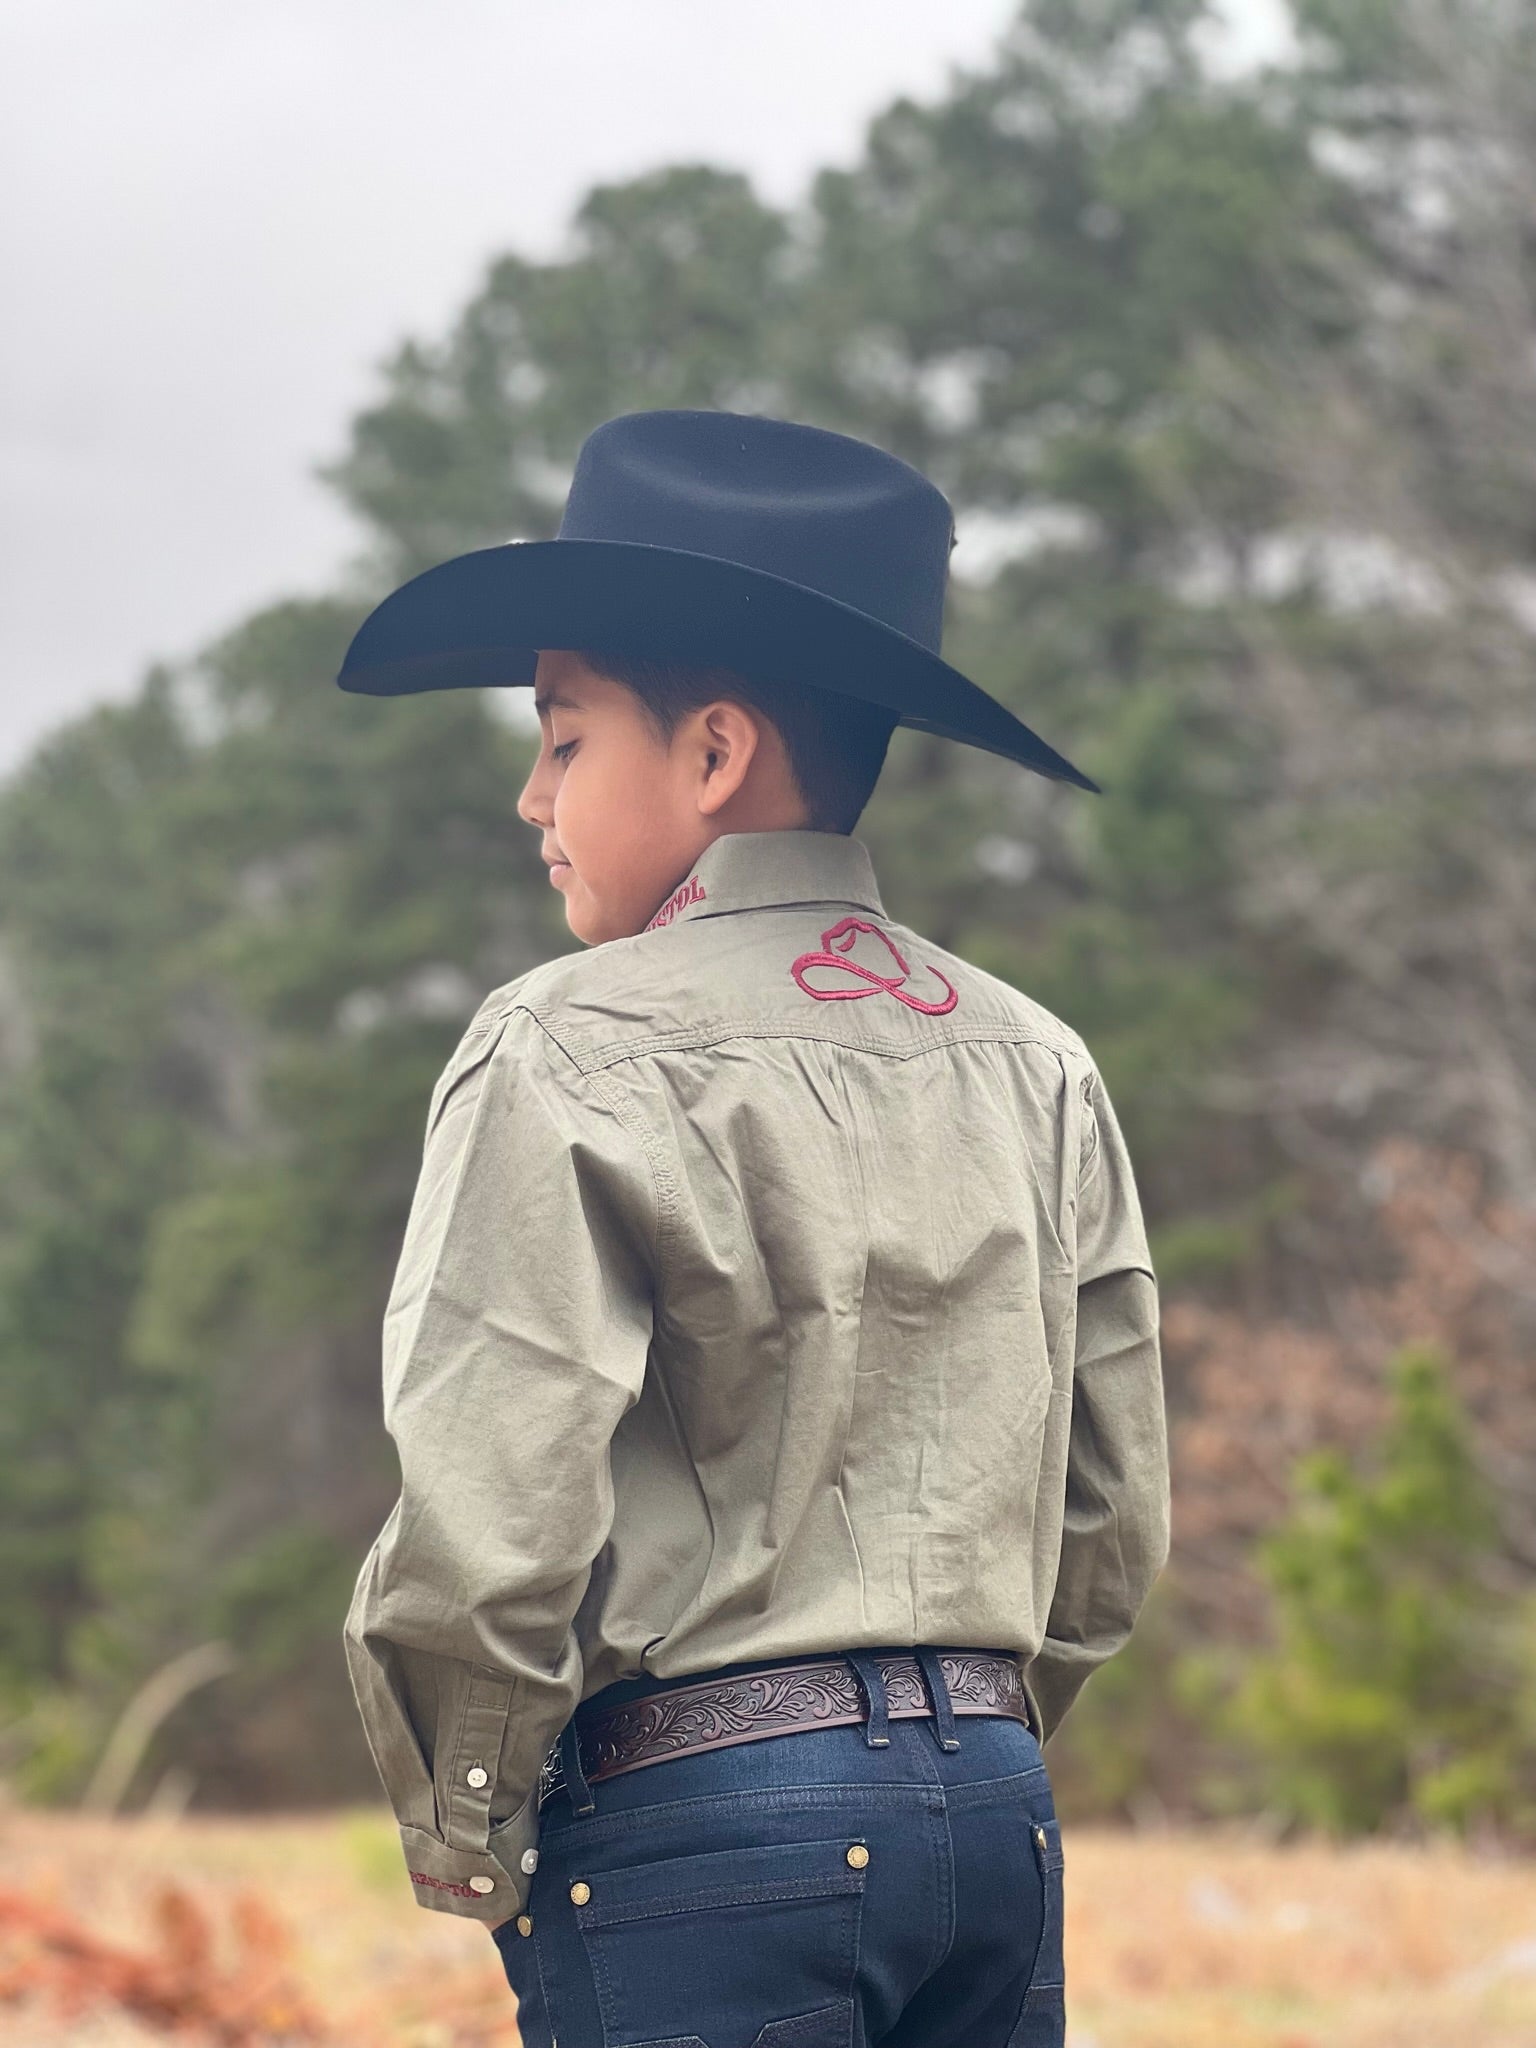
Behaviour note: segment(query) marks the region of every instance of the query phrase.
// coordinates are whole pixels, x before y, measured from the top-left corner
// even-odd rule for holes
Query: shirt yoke
[[[515,1007],[528,1010],[560,1049],[585,1073],[608,1068],[651,1051],[751,1035],[815,1036],[900,1056],[959,1041],[984,1038],[1037,1044],[1094,1072],[1095,1062],[1081,1035],[1048,1008],[1008,982],[889,918],[879,926],[917,973],[941,975],[958,993],[950,1013],[923,1018],[889,1004],[815,1001],[794,981],[790,967],[835,916],[837,905],[810,904],[762,909],[647,932],[546,961],[487,994],[466,1030],[466,1037],[487,1029]]]

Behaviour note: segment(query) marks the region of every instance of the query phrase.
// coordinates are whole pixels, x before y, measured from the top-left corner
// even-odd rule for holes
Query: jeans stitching
[[[846,1871],[840,1878],[834,1874],[791,1879],[741,1880],[734,1884],[719,1884],[691,1892],[662,1893],[600,1913],[595,1904],[582,1924],[593,1927],[623,1927],[651,1919],[718,1908],[863,1894],[863,1882],[854,1874]],[[751,1847],[741,1853],[757,1853]]]
[[[1031,1822],[1031,1842],[1034,1859],[1042,1881],[1042,1920],[1040,1940],[1031,1967],[1024,2003],[1024,2010],[1044,2002],[1037,1994],[1065,1991],[1063,1978],[1037,1979],[1036,1975],[1046,1954],[1048,1936],[1052,1934],[1053,1914],[1059,1922],[1061,1916],[1056,1907],[1063,1902],[1062,1870],[1042,1848],[1034,1832],[1035,1826],[1045,1824]]]
[[[942,1801],[942,1788],[936,1780],[886,1785],[839,1784],[822,1787],[770,1787],[745,1789],[737,1792],[706,1794],[573,1821],[571,1827],[544,1830],[540,1838],[546,1852],[557,1852],[568,1839],[583,1848],[671,1822],[705,1820],[717,1814],[723,1818],[757,1807],[781,1811],[855,1808],[862,1803],[898,1806],[917,1795],[930,1806],[936,1792]]]
[[[947,1802],[941,1798],[939,1806],[929,1811],[929,1826],[943,1893],[940,1923],[934,1955],[924,1976],[933,1976],[952,1951],[957,1930],[957,1916],[955,1908],[954,1853],[953,1833],[950,1825]]]
[[[969,1780],[965,1784],[946,1788],[947,1803],[955,1810],[962,1811],[971,1806],[991,1803],[999,1793],[1011,1790],[1023,1791],[1027,1787],[1032,1791],[1045,1787],[1052,1790],[1047,1767],[1042,1763],[1017,1773],[1007,1774],[996,1778]]]
[[[537,1922],[535,1922],[533,1938],[535,1968],[543,2009],[543,2018],[552,2042],[556,2037],[555,2013],[549,1994]]]

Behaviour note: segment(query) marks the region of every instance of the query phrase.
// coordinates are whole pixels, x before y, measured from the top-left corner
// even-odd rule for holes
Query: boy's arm
[[[360,1570],[343,1634],[348,1667],[366,1734],[396,1817],[417,1903],[496,1926],[525,1903],[538,1835],[537,1785],[542,1758],[579,1699],[583,1674],[572,1622],[614,1515],[609,1448],[616,1424],[640,1393],[650,1340],[658,1189],[644,1144],[620,1117],[598,1078],[581,1073],[528,1010],[514,1008],[472,1025],[434,1089],[420,1175],[384,1320],[384,1420],[400,1455],[401,1494]]]
[[[1167,1560],[1170,1540],[1170,1485],[1159,1337],[1158,1296],[1132,1167],[1114,1109],[1095,1066],[1086,1079],[1077,1182],[1077,1330],[1062,1539],[1057,1577],[1043,1642],[1025,1674],[1042,1713],[1042,1742],[1050,1738],[1088,1677],[1124,1644],[1148,1592]]]

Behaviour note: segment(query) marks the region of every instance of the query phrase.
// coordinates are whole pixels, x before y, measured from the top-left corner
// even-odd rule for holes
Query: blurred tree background
[[[361,613],[396,579],[463,549],[553,531],[578,442],[612,413],[662,404],[774,411],[868,437],[922,465],[954,499],[963,545],[945,650],[1106,785],[1098,799],[906,730],[861,826],[893,911],[1046,1003],[1084,1035],[1103,1066],[1136,1160],[1160,1278],[1174,1471],[1174,1554],[1129,1645],[1084,1692],[1049,1755],[1064,1808],[1086,1815],[1259,1813],[1348,1832],[1449,1826],[1536,1839],[1536,447],[1536,30],[1529,0],[1295,0],[1290,54],[1260,72],[1216,66],[1202,0],[1029,0],[985,66],[878,117],[853,168],[823,173],[798,211],[767,207],[741,175],[689,163],[590,192],[559,261],[499,257],[449,333],[400,347],[327,473],[367,537],[351,588],[266,609],[183,666],[57,732],[0,794],[0,1764],[35,1799],[242,1806],[376,1795],[338,1642],[351,1582],[398,1483],[379,1417],[378,1337],[434,1078],[485,992],[573,943],[514,807],[534,742],[480,692],[386,702],[343,696],[331,679]]]

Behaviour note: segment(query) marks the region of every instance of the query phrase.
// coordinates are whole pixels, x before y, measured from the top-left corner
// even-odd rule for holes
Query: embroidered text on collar
[[[689,876],[667,899],[643,929],[649,931],[669,924],[687,905],[705,900],[707,894],[696,873]]]

